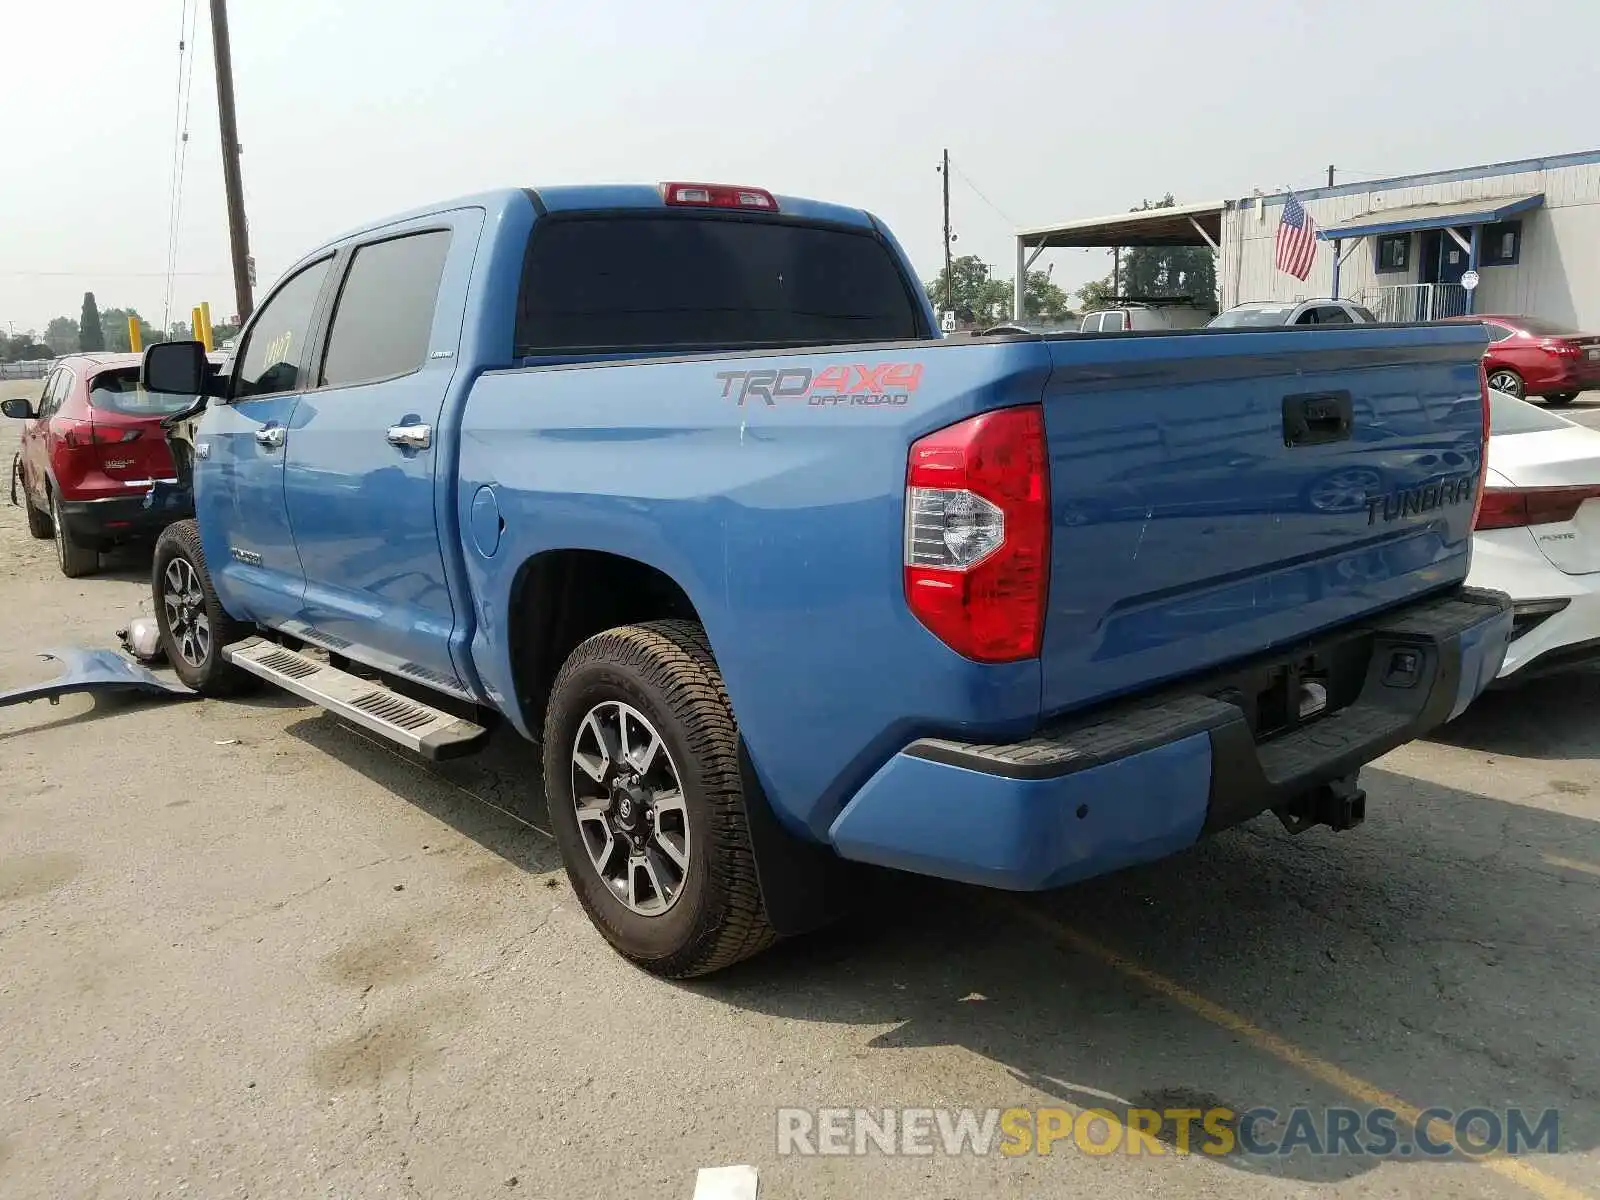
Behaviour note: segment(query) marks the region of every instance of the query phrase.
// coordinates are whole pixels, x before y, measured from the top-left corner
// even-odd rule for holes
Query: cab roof
[[[307,258],[351,239],[393,225],[464,208],[482,208],[493,218],[517,206],[532,203],[551,213],[600,212],[626,210],[669,210],[660,184],[595,184],[526,188],[505,188],[467,195],[402,212],[350,229],[318,246]],[[877,227],[874,218],[865,210],[776,193],[777,215],[850,226],[868,230]],[[752,213],[758,219],[765,214]]]

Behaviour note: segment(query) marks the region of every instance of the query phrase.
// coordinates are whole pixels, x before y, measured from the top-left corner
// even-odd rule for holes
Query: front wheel
[[[736,726],[721,676],[702,628],[691,621],[665,620],[611,629],[581,644],[563,666],[554,685],[544,727],[544,780],[550,820],[575,892],[595,926],[619,953],[656,974],[676,978],[707,974],[755,954],[777,940],[763,906],[745,814]]]
[[[221,652],[226,645],[250,636],[251,627],[230,617],[221,606],[210,579],[196,523],[189,519],[165,528],[156,543],[152,574],[153,603],[163,651],[182,682],[204,696],[215,697],[237,694],[252,685],[256,678],[227,661]]]
[[[1489,388],[1503,392],[1518,398],[1525,398],[1525,386],[1524,381],[1518,372],[1509,368],[1499,368],[1489,373],[1487,381]]]

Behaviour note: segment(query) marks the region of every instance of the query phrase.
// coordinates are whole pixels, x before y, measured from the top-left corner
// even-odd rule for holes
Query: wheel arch
[[[554,678],[572,651],[589,637],[615,626],[676,617],[705,624],[684,587],[665,570],[639,559],[607,551],[568,548],[542,551],[523,562],[513,577],[507,621],[507,646],[519,713],[530,732],[541,730]]]

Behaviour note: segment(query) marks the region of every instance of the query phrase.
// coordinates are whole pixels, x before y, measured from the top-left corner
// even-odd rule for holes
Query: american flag
[[[1277,230],[1275,260],[1277,269],[1290,274],[1304,282],[1308,277],[1314,257],[1316,239],[1316,227],[1314,221],[1295,196],[1291,192],[1284,207]]]

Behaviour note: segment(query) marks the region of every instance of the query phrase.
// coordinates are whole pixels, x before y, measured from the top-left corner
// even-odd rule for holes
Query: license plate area
[[[1236,705],[1242,712],[1257,744],[1294,731],[1337,712],[1357,700],[1366,681],[1373,648],[1372,634],[1361,633],[1278,659],[1256,664],[1229,677],[1222,688],[1210,693],[1214,698]]]

